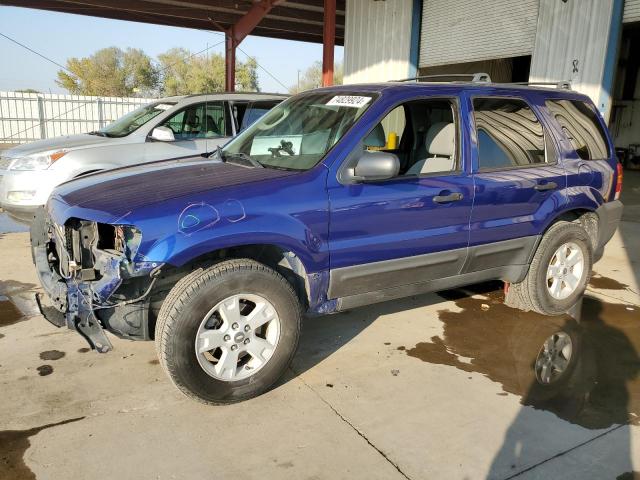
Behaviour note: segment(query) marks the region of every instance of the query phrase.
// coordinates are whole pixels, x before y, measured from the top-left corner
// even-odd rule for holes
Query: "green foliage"
[[[100,50],[86,58],[71,58],[67,60],[67,71],[59,70],[57,83],[72,94],[102,96],[165,96],[224,91],[225,63],[222,54],[195,55],[185,48],[173,48],[159,55],[156,63],[141,50],[130,48],[124,51],[116,47],[111,47]],[[236,89],[242,91],[259,91],[257,64],[255,58],[248,58],[246,62],[236,62]]]
[[[16,90],[16,92],[25,93],[42,93],[38,90],[30,88],[25,88],[27,89],[22,89]]]
[[[221,54],[199,55],[192,55],[189,50],[182,48],[174,48],[158,56],[162,81],[161,94],[165,96],[224,91],[225,83],[225,65],[224,58]],[[257,72],[257,64],[255,59],[249,59],[244,63],[236,61],[236,89],[242,91],[259,91]]]
[[[122,96],[147,95],[157,89],[159,77],[157,69],[153,64],[151,59],[142,50],[129,48],[124,51],[116,47],[110,47],[98,51],[89,57],[81,58],[71,58],[67,60],[67,71],[59,70],[57,84],[74,94],[104,96]]]
[[[299,85],[290,86],[291,93],[296,93],[321,87],[322,85],[322,62],[316,60],[300,77]],[[338,85],[343,83],[343,69],[342,64],[335,64],[334,69],[334,84]]]

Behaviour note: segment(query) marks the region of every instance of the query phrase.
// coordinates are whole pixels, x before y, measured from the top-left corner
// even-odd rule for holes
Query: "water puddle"
[[[29,467],[24,463],[24,455],[30,444],[30,438],[43,430],[57,426],[75,422],[83,419],[86,417],[80,417],[25,430],[10,430],[0,431],[0,478],[4,480],[35,480],[36,477]]]
[[[29,227],[25,225],[15,221],[9,217],[6,213],[0,211],[0,234],[12,233],[21,232],[29,232]]]
[[[3,327],[15,324],[16,323],[23,319],[23,316],[19,309],[9,300],[5,297],[0,296],[0,327]]]
[[[64,357],[65,356],[65,352],[60,351],[56,350],[52,350],[48,351],[40,352],[39,356],[41,360],[53,361],[58,360]]]
[[[529,312],[523,312],[504,306],[501,285],[493,283],[474,287],[476,295],[457,290],[439,293],[448,300],[452,300],[461,311],[441,310],[438,317],[443,323],[443,337],[435,336],[412,347],[397,347],[408,355],[429,363],[453,366],[463,371],[479,373],[502,385],[504,391],[521,397],[522,404],[553,412],[559,417],[587,428],[604,428],[638,418],[640,412],[640,309],[622,304],[605,302],[591,297],[584,297],[581,316],[579,322],[568,316],[548,317]]]
[[[45,365],[47,364],[39,366],[36,370],[38,371],[39,376],[47,376],[53,373],[54,369],[51,365]]]
[[[614,279],[594,274],[590,280],[589,286],[600,289],[615,290],[625,290],[629,288],[629,286]]]

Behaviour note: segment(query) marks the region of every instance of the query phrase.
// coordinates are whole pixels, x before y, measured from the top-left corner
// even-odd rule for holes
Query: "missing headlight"
[[[125,256],[130,262],[134,259],[141,241],[141,232],[136,228],[129,225],[114,225],[98,223],[98,241],[97,248],[101,250],[116,252]]]

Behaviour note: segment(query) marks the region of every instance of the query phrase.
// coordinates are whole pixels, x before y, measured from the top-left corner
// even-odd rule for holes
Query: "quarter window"
[[[583,160],[588,160],[605,159],[609,157],[608,147],[605,134],[597,117],[593,109],[584,102],[571,100],[549,100],[545,104],[559,124],[578,156]]]
[[[516,99],[490,98],[476,98],[473,102],[476,127],[477,131],[478,161],[480,170],[508,168],[546,163],[545,144],[545,138],[543,128],[535,114],[525,101]]]

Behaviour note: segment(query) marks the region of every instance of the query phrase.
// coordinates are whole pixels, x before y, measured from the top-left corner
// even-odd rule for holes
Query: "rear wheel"
[[[521,283],[510,284],[505,300],[505,304],[524,310],[532,310],[545,315],[557,315],[565,313],[576,303],[583,294],[591,274],[592,264],[592,248],[590,239],[586,231],[578,224],[562,221],[551,226],[544,235],[537,249],[525,279]]]
[[[222,262],[211,267],[193,272],[176,284],[162,305],[156,327],[156,344],[162,366],[173,382],[183,393],[204,403],[215,404],[233,403],[259,395],[269,389],[285,371],[297,347],[302,313],[300,304],[290,284],[277,272],[253,260],[241,259]]]

